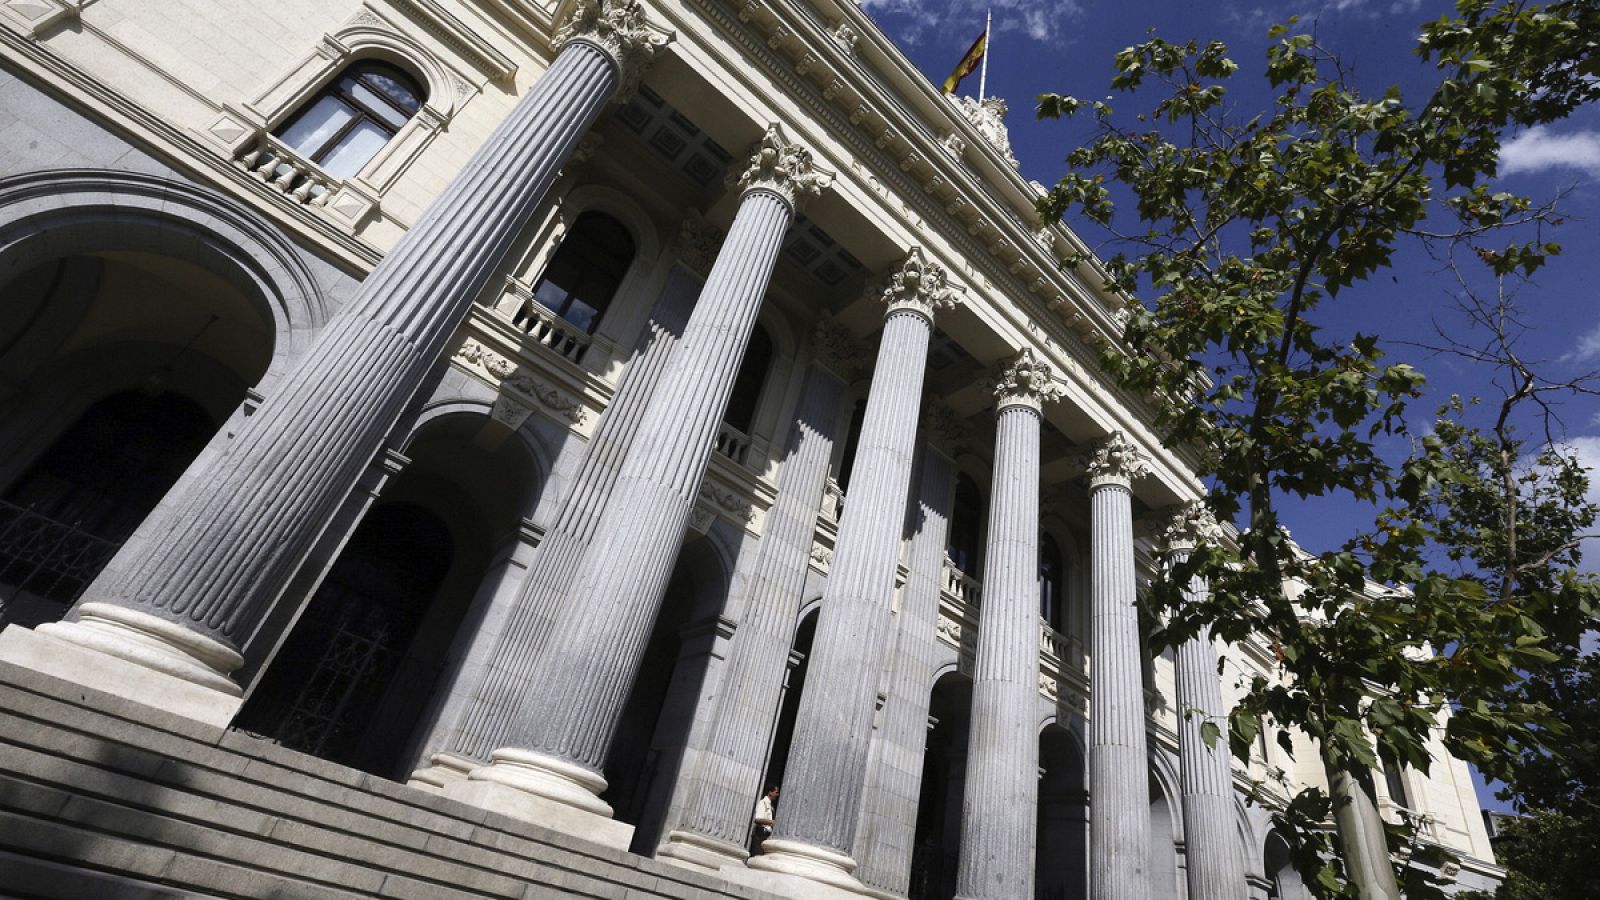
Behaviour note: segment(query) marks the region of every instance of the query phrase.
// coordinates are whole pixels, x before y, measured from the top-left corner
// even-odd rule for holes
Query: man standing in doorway
[[[751,844],[751,855],[761,855],[761,844],[771,835],[774,822],[775,806],[780,792],[779,785],[769,785],[766,794],[758,800],[754,811]]]

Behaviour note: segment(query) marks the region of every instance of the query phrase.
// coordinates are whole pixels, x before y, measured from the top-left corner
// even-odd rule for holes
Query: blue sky
[[[1269,26],[1296,16],[1344,59],[1365,91],[1375,93],[1393,83],[1420,100],[1435,74],[1412,53],[1417,26],[1450,11],[1453,5],[1432,0],[1245,0],[1241,2],[1106,2],[1095,0],[864,0],[863,8],[934,83],[942,82],[983,27],[986,8],[994,12],[987,91],[1008,101],[1010,137],[1025,177],[1051,185],[1065,170],[1064,157],[1091,135],[1088,123],[1035,121],[1034,97],[1046,91],[1093,99],[1107,97],[1114,53],[1145,38],[1151,28],[1167,39],[1224,40],[1246,76],[1261,71]],[[1517,298],[1528,327],[1518,350],[1549,376],[1567,378],[1600,368],[1600,162],[1600,109],[1587,107],[1560,124],[1513,135],[1501,158],[1503,189],[1544,199],[1566,191],[1562,206],[1568,222],[1554,237],[1566,247]],[[1432,397],[1413,405],[1413,427],[1423,432],[1436,405],[1449,395],[1496,397],[1485,373],[1453,358],[1435,356],[1394,342],[1433,340],[1435,319],[1451,326],[1448,275],[1420,251],[1400,255],[1393,271],[1340,296],[1323,322],[1329,329],[1378,335],[1394,357],[1413,363],[1428,375]],[[1313,551],[1335,548],[1352,529],[1371,523],[1370,514],[1349,503],[1321,500],[1288,510],[1284,515],[1297,541]],[[1565,441],[1593,467],[1600,467],[1600,400],[1571,399],[1560,409]],[[1265,108],[1270,99],[1260,78],[1239,77],[1232,95],[1232,108],[1243,115]],[[1068,222],[1093,246],[1102,246],[1107,236],[1089,222]],[[1587,566],[1600,567],[1600,541],[1591,541]],[[1505,807],[1480,785],[1480,799],[1489,809]],[[977,95],[977,73],[962,85],[962,93]],[[1600,500],[1600,485],[1590,495]]]

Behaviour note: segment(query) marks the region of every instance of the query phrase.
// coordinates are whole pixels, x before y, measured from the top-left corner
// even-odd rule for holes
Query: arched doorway
[[[241,406],[250,387],[261,380],[273,358],[273,322],[261,299],[207,267],[153,251],[107,251],[36,259],[0,287],[0,624],[33,625],[60,619],[130,535]]]
[[[1038,900],[1076,900],[1087,896],[1088,881],[1089,826],[1086,764],[1077,741],[1065,728],[1053,724],[1041,731],[1039,756],[1041,773],[1039,792],[1035,876],[1035,895]]]
[[[955,896],[959,864],[963,797],[971,706],[971,680],[963,675],[949,672],[935,683],[930,699],[929,728],[915,833],[909,895],[910,900],[949,900]]]
[[[727,592],[728,574],[709,537],[693,537],[682,548],[603,768],[608,787],[600,797],[612,806],[614,819],[635,825],[632,850],[650,856],[662,838],[661,833],[715,642]]]
[[[430,724],[436,686],[463,644],[457,637],[475,606],[482,602],[500,546],[516,538],[523,515],[538,492],[537,470],[520,442],[484,415],[460,414],[437,419],[422,428],[406,449],[410,461],[361,519],[248,696],[236,726],[295,749],[385,777],[403,779],[411,770],[423,726]]]

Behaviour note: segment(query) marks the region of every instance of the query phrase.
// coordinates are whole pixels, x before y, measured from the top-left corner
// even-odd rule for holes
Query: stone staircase
[[[630,900],[649,898],[775,898],[722,880],[586,842],[288,750],[242,733],[202,725],[0,663],[0,896],[55,898],[235,897],[240,898],[514,898],[585,897]]]

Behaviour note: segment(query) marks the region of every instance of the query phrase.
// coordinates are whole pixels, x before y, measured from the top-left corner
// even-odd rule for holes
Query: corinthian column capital
[[[1215,516],[1203,501],[1196,500],[1167,507],[1156,513],[1153,523],[1161,546],[1170,552],[1190,550],[1202,544],[1216,543],[1222,536],[1222,529]]]
[[[997,409],[1002,410],[1012,406],[1022,406],[1039,412],[1044,404],[1059,399],[1064,393],[1064,388],[1056,382],[1052,367],[1047,363],[1036,358],[1031,348],[1025,348],[1004,368],[994,383],[994,391],[998,401]]]
[[[743,193],[764,190],[777,195],[796,213],[806,200],[821,193],[832,183],[835,174],[818,166],[809,151],[786,138],[778,124],[772,122],[757,145],[746,168],[741,172],[730,172],[727,181],[730,186],[737,185]]]
[[[948,274],[943,267],[927,261],[919,247],[912,247],[902,265],[882,284],[880,298],[887,306],[889,315],[905,310],[919,314],[932,323],[937,311],[953,308],[959,304],[964,289],[951,284]]]
[[[1125,487],[1130,486],[1133,479],[1147,475],[1150,470],[1149,456],[1127,439],[1121,431],[1113,432],[1089,452],[1086,461],[1092,488],[1107,484],[1118,484]]]
[[[565,19],[555,32],[552,45],[558,52],[574,41],[581,41],[594,46],[611,58],[618,68],[620,85],[619,98],[630,95],[657,52],[673,40],[674,34],[651,24],[647,19],[643,5],[639,0],[576,0]]]

